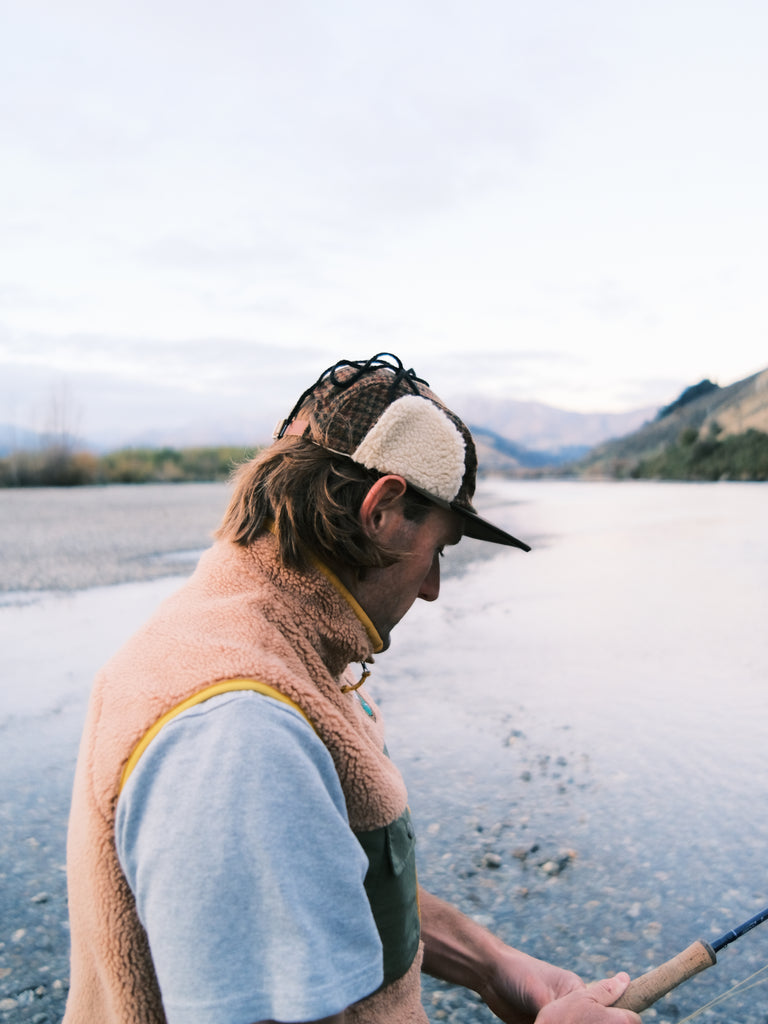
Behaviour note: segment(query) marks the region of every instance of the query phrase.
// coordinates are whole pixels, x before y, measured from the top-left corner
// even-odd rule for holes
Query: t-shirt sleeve
[[[116,820],[116,848],[148,938],[169,1024],[250,1024],[262,1020],[307,1021],[333,1015],[377,989],[382,981],[382,948],[363,885],[368,861],[348,824],[343,794],[329,752],[306,722],[295,710],[260,694],[241,692],[216,697],[172,719],[148,746],[119,797]]]

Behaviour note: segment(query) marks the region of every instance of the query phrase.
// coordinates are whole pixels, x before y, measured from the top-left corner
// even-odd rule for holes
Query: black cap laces
[[[344,390],[354,385],[366,375],[383,368],[391,370],[394,375],[389,394],[393,396],[401,384],[407,385],[415,395],[419,395],[417,383],[429,387],[428,382],[418,377],[413,369],[406,369],[400,359],[392,353],[382,352],[366,360],[342,360],[323,371],[314,384],[304,391],[285,420],[281,424],[276,439],[283,437],[289,425],[293,422],[304,403],[320,385],[328,378],[337,389]],[[341,380],[338,375],[338,370],[351,367],[355,372]]]

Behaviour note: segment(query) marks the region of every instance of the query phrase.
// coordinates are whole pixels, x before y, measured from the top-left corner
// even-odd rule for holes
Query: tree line
[[[251,458],[258,449],[234,446],[174,448],[125,448],[99,455],[74,448],[65,440],[60,439],[34,450],[19,450],[0,458],[0,487],[82,486],[86,485],[225,481],[235,466]],[[714,424],[705,438],[694,427],[683,430],[675,443],[666,445],[661,451],[640,458],[629,465],[619,463],[603,469],[617,477],[701,481],[734,480],[768,481],[768,434],[752,429],[740,434],[721,437],[719,428]]]
[[[19,450],[0,458],[0,487],[87,486],[85,485],[219,481],[228,479],[234,467],[252,457],[258,449],[235,446],[174,448],[126,448],[99,455],[87,451],[75,450],[66,442],[48,444],[36,450]]]

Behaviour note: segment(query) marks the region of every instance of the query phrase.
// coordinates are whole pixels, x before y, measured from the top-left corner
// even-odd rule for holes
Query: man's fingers
[[[623,971],[614,976],[591,984],[550,1003],[542,1009],[536,1019],[536,1024],[621,1024],[641,1024],[640,1017],[632,1011],[613,1007],[614,1002],[620,998],[630,982],[629,976]]]
[[[587,986],[588,991],[597,1002],[604,1006],[611,1006],[620,997],[627,987],[631,978],[626,972],[619,972],[615,976],[592,983]]]

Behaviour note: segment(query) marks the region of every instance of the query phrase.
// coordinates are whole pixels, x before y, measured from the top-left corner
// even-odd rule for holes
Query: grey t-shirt
[[[363,885],[368,860],[349,827],[342,791],[329,753],[306,721],[292,708],[255,692],[236,692],[212,698],[172,719],[148,746],[119,797],[116,820],[117,851],[147,934],[169,1024],[250,1024],[262,1020],[305,1021],[331,1016],[377,989],[382,981],[382,948]]]

